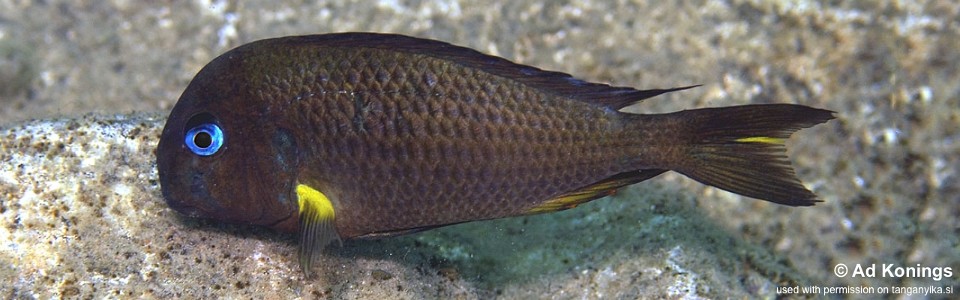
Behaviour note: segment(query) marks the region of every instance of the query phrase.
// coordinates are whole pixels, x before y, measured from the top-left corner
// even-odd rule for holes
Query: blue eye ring
[[[211,123],[204,123],[196,126],[187,131],[184,142],[190,151],[200,156],[210,156],[218,152],[222,146],[224,141],[224,135],[222,130],[217,124]]]

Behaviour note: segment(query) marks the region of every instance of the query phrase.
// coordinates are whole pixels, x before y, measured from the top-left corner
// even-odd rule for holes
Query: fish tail
[[[674,143],[672,155],[664,155],[666,167],[702,183],[728,191],[746,196],[791,206],[809,206],[821,201],[813,193],[803,186],[797,177],[786,155],[785,142],[793,132],[834,119],[833,112],[800,105],[784,104],[766,104],[690,110],[664,115],[668,122],[683,129],[661,139],[668,144]]]

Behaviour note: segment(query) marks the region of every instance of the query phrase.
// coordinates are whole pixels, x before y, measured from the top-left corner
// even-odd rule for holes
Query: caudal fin
[[[808,206],[820,201],[815,195],[801,184],[787,158],[784,142],[794,132],[833,119],[833,112],[800,105],[782,104],[767,104],[691,110],[676,113],[682,118],[689,135],[687,157],[672,169],[702,183],[742,195],[791,206]]]

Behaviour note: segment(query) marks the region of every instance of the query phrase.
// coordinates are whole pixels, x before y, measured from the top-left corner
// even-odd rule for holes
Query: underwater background
[[[874,298],[880,295],[913,298],[954,298],[953,294],[917,294],[918,286],[943,291],[960,287],[960,173],[960,4],[949,1],[573,1],[323,1],[312,5],[295,1],[0,1],[0,262],[0,298],[98,297],[203,297],[402,299],[439,298],[680,298],[775,297],[787,287],[822,287],[819,293],[798,296]],[[269,37],[348,31],[390,32],[446,41],[543,69],[566,72],[585,80],[646,89],[702,84],[699,88],[652,98],[626,110],[650,113],[757,103],[795,103],[837,111],[837,120],[796,133],[788,143],[790,158],[801,180],[824,201],[812,207],[787,207],[723,192],[671,172],[628,188],[615,195],[559,213],[463,224],[403,237],[346,242],[343,248],[331,247],[319,264],[327,266],[316,279],[304,280],[296,262],[296,237],[267,230],[184,218],[167,208],[159,192],[153,153],[164,119],[194,74],[214,57],[241,44]],[[886,276],[883,267],[927,269],[923,276]],[[861,287],[874,293],[825,293],[826,287]],[[875,265],[875,275],[852,272]],[[952,276],[932,275],[951,267]],[[851,272],[837,275],[839,264]]]

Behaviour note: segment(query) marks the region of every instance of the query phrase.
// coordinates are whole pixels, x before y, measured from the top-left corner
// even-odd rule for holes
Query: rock
[[[765,297],[788,285],[890,287],[959,287],[958,277],[874,278],[833,275],[835,265],[894,264],[901,267],[956,267],[960,205],[960,117],[958,3],[947,1],[922,2],[706,1],[382,1],[375,5],[353,5],[348,1],[244,1],[202,1],[183,6],[154,1],[47,1],[0,1],[0,48],[6,45],[0,90],[0,205],[0,298],[181,296],[185,298],[228,297],[425,298],[658,298],[674,296],[725,298]],[[465,224],[404,237],[346,243],[344,248],[331,247],[321,263],[330,267],[316,279],[303,280],[294,263],[296,238],[267,230],[187,219],[166,208],[157,188],[152,153],[162,121],[192,76],[213,57],[243,43],[267,37],[343,31],[393,32],[448,41],[545,69],[567,72],[586,80],[651,89],[702,83],[700,88],[651,99],[627,110],[646,113],[753,103],[797,103],[838,111],[838,120],[796,133],[788,144],[791,161],[803,182],[825,201],[809,208],[790,208],[739,197],[669,173],[626,189],[622,193],[562,213]],[[80,115],[90,111],[106,114],[153,110],[157,115],[100,116],[19,123],[29,119]],[[371,270],[388,271],[394,278],[377,282]],[[454,281],[437,274],[443,267],[458,271]]]
[[[685,207],[693,200],[687,193],[683,201],[674,201],[676,189],[652,185],[643,196],[630,192],[567,212],[460,225],[410,236],[371,241],[351,241],[343,248],[333,247],[320,264],[327,266],[317,278],[304,279],[295,260],[295,238],[257,227],[238,226],[185,218],[168,208],[161,197],[156,172],[154,150],[164,119],[156,115],[136,114],[132,115],[91,115],[81,118],[25,122],[0,130],[0,242],[0,284],[6,297],[167,297],[212,298],[325,296],[335,298],[486,298],[497,294],[511,298],[541,297],[546,294],[577,294],[616,298],[769,294],[769,290],[741,284],[737,278],[753,278],[750,284],[762,287],[773,285],[765,269],[743,269],[740,262],[754,259],[742,253],[757,253],[722,231],[708,229]]]

